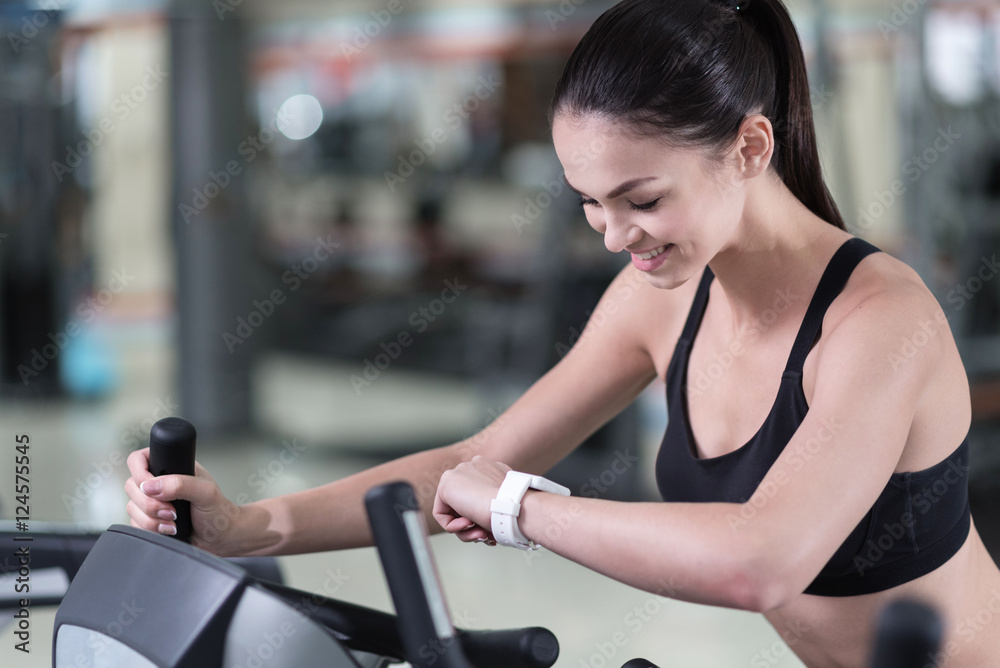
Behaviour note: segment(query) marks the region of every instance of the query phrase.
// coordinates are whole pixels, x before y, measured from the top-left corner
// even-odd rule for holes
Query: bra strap
[[[679,341],[690,344],[693,338],[699,329],[708,301],[710,284],[714,278],[714,274],[709,267],[706,266],[701,279],[681,336]]]
[[[822,276],[807,310],[794,343],[785,368],[785,372],[801,372],[805,360],[821,330],[823,318],[829,306],[840,293],[856,266],[867,256],[881,250],[860,238],[855,237],[846,241],[833,255]]]

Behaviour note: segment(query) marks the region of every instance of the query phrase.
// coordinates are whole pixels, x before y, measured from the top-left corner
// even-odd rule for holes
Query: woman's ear
[[[752,178],[764,172],[769,165],[774,149],[774,137],[772,124],[764,115],[756,114],[747,117],[741,125],[739,137],[736,144],[737,154],[737,165],[744,178]]]

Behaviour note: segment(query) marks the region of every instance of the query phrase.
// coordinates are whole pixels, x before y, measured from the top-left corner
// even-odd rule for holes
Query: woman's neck
[[[849,234],[815,215],[794,197],[776,174],[762,180],[748,191],[741,220],[732,238],[709,263],[731,309],[734,331],[738,331],[774,304],[775,300],[790,293],[800,295],[805,290],[811,290],[825,267],[835,247],[848,238]]]

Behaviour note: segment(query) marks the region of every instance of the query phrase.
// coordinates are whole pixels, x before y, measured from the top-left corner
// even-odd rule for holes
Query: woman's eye
[[[629,201],[629,205],[630,209],[640,211],[649,211],[653,210],[662,198],[658,198],[647,203],[639,204]],[[585,206],[600,206],[599,202],[594,199],[581,196],[579,200],[580,205]]]
[[[637,204],[630,201],[629,205],[631,209],[639,211],[650,211],[656,207],[661,198],[658,198],[647,203],[641,204]]]

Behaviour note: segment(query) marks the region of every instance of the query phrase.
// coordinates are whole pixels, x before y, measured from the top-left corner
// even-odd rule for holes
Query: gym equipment
[[[114,525],[100,537],[71,584],[55,617],[53,665],[154,666],[158,668],[264,667],[327,666],[334,668],[383,665],[406,656],[395,616],[258,579],[232,564],[173,538],[121,525]],[[536,668],[551,666],[554,661],[539,660],[535,647],[555,644],[554,636],[543,630],[529,629],[507,633],[470,631],[456,633],[462,648],[474,656],[495,657],[476,666]],[[370,663],[360,663],[355,653],[378,655],[365,658]],[[499,640],[502,655],[495,650]]]
[[[173,473],[193,476],[195,472],[195,453],[196,431],[189,421],[175,417],[167,417],[158,421],[151,427],[150,438],[149,470],[154,477]],[[175,522],[177,530],[176,539],[189,543],[192,532],[190,501],[178,500],[173,502],[177,517]]]
[[[241,569],[203,551],[172,538],[116,524],[101,536],[73,580],[56,615],[53,646],[53,665],[127,666],[169,668],[228,666],[273,666],[318,665],[316,657],[327,658],[325,665],[345,668],[357,665],[337,641],[280,598],[271,595]],[[281,662],[268,661],[273,656],[282,656]]]
[[[404,482],[396,482],[375,487],[366,494],[365,503],[375,541],[398,616],[406,656],[414,668],[471,668],[475,666],[500,665],[512,668],[544,668],[553,664],[558,656],[559,647],[555,637],[546,629],[536,627],[507,631],[477,632],[477,642],[467,645],[462,634],[453,627],[427,541],[426,525],[412,486]]]
[[[938,651],[943,635],[943,624],[939,615],[929,606],[918,601],[906,599],[899,599],[888,606],[879,614],[876,639],[869,668],[922,668],[930,662],[936,664],[932,659]]]
[[[283,668],[304,665],[335,668],[378,668],[404,659],[414,660],[407,646],[414,634],[392,615],[307,592],[253,576],[245,570],[178,539],[115,524],[98,538],[69,586],[55,617],[52,665],[128,666],[162,668]],[[479,668],[549,668],[558,654],[558,645],[551,632],[539,628],[507,631],[463,631],[450,628],[450,657],[473,656]],[[180,418],[165,418],[152,427],[150,443],[151,470],[160,475],[178,472],[175,465],[193,473],[194,427]],[[414,579],[407,584],[397,581],[395,595],[405,600],[444,600],[436,581]],[[372,517],[373,531],[396,541],[395,526],[383,527],[392,518],[383,514],[382,519]],[[424,541],[425,574],[434,568]],[[471,662],[438,665],[471,667]],[[417,652],[439,651],[417,648]]]
[[[31,555],[31,606],[60,605],[68,587],[97,541],[104,532],[69,524],[32,521],[30,532],[18,531],[13,520],[0,521],[0,547],[8,558],[0,564],[0,584],[17,574],[17,566],[9,556],[15,553],[17,546],[30,545]],[[245,570],[255,578],[277,583],[281,583],[285,580],[275,557],[231,557],[224,560]],[[0,586],[0,620],[7,610],[17,608],[17,600],[24,597],[15,593],[14,586]],[[30,542],[19,542],[26,537],[32,538]]]

